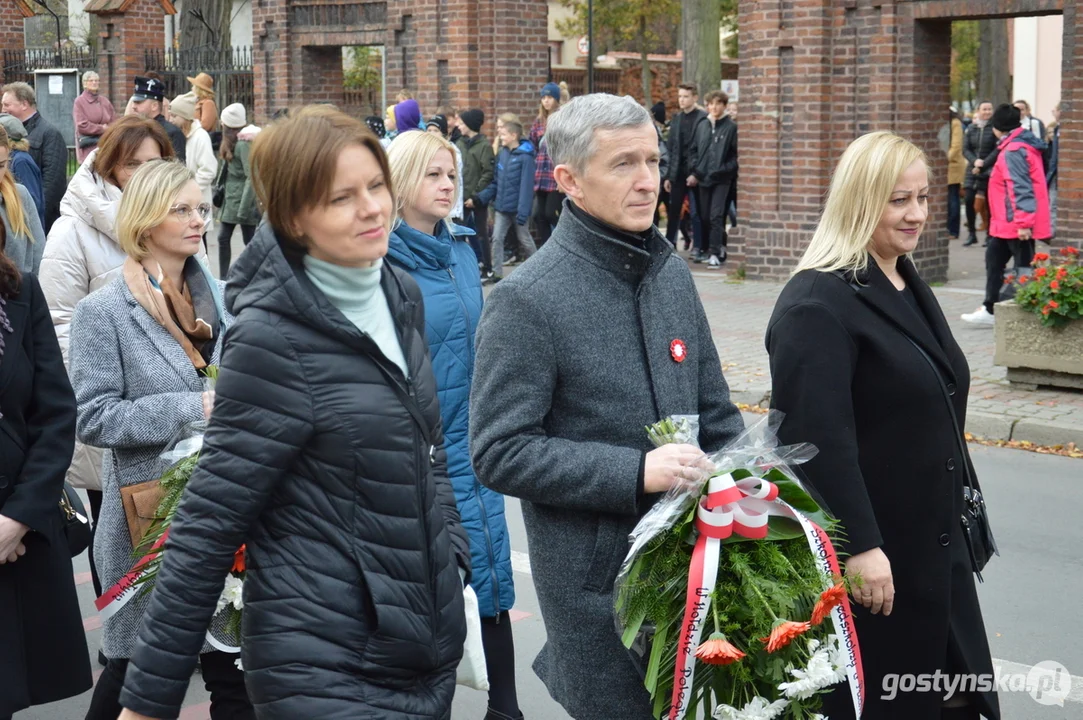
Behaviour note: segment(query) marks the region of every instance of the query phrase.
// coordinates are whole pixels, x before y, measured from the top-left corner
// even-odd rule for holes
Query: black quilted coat
[[[469,569],[469,551],[448,479],[435,385],[425,338],[423,298],[410,276],[384,265],[382,281],[410,370],[409,380],[306,279],[299,256],[278,241],[266,223],[231,271],[226,303],[237,318],[226,337],[215,405],[202,456],[176,515],[162,570],[133,655],[121,699],[123,706],[155,718],[176,718],[235,550],[246,542],[248,562],[242,634],[242,656],[248,691],[259,718],[275,720],[369,718],[413,720],[448,718],[466,631],[459,568]],[[413,397],[425,430],[411,416],[392,383]]]

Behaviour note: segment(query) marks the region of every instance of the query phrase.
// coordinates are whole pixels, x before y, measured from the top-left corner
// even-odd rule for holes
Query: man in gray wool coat
[[[647,720],[652,717],[650,700],[630,654],[620,642],[613,615],[613,584],[629,546],[628,534],[653,502],[703,459],[701,450],[678,444],[652,450],[644,427],[673,414],[697,414],[701,420],[699,444],[706,451],[717,451],[744,429],[742,418],[732,403],[704,311],[688,267],[652,224],[659,185],[659,142],[648,112],[630,98],[595,93],[573,99],[548,120],[546,138],[557,182],[568,198],[550,241],[522,267],[494,288],[479,323],[470,423],[471,452],[479,481],[496,490],[522,499],[534,579],[548,639],[533,667],[552,695],[577,720]]]

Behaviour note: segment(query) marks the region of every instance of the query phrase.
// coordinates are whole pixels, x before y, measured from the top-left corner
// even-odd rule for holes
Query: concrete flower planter
[[[1033,386],[1052,386],[1083,390],[1083,320],[1072,322],[1059,330],[1042,326],[1039,317],[1011,301],[997,303],[995,310],[995,364],[1007,367],[1007,377],[1010,382]]]

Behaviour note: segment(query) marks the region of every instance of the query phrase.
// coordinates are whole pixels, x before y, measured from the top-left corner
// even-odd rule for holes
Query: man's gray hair
[[[87,70],[82,76],[82,83],[84,84],[91,80],[100,80],[100,76],[96,71],[92,70]]]
[[[581,173],[597,149],[595,135],[596,130],[615,130],[653,125],[650,113],[630,96],[619,97],[611,94],[596,93],[576,97],[561,106],[548,120],[546,125],[545,140],[553,165],[568,164]]]
[[[2,86],[2,93],[10,93],[19,101],[27,104],[33,107],[37,106],[34,88],[25,82],[19,81]]]

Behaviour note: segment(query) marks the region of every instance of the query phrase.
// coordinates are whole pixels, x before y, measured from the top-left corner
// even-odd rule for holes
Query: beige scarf
[[[163,273],[158,262],[149,256],[141,262],[129,257],[124,264],[123,271],[125,282],[136,301],[179,343],[196,369],[201,370],[208,366],[200,351],[206,343],[213,339],[213,329],[208,323],[196,316],[190,293],[186,285],[179,290]]]

